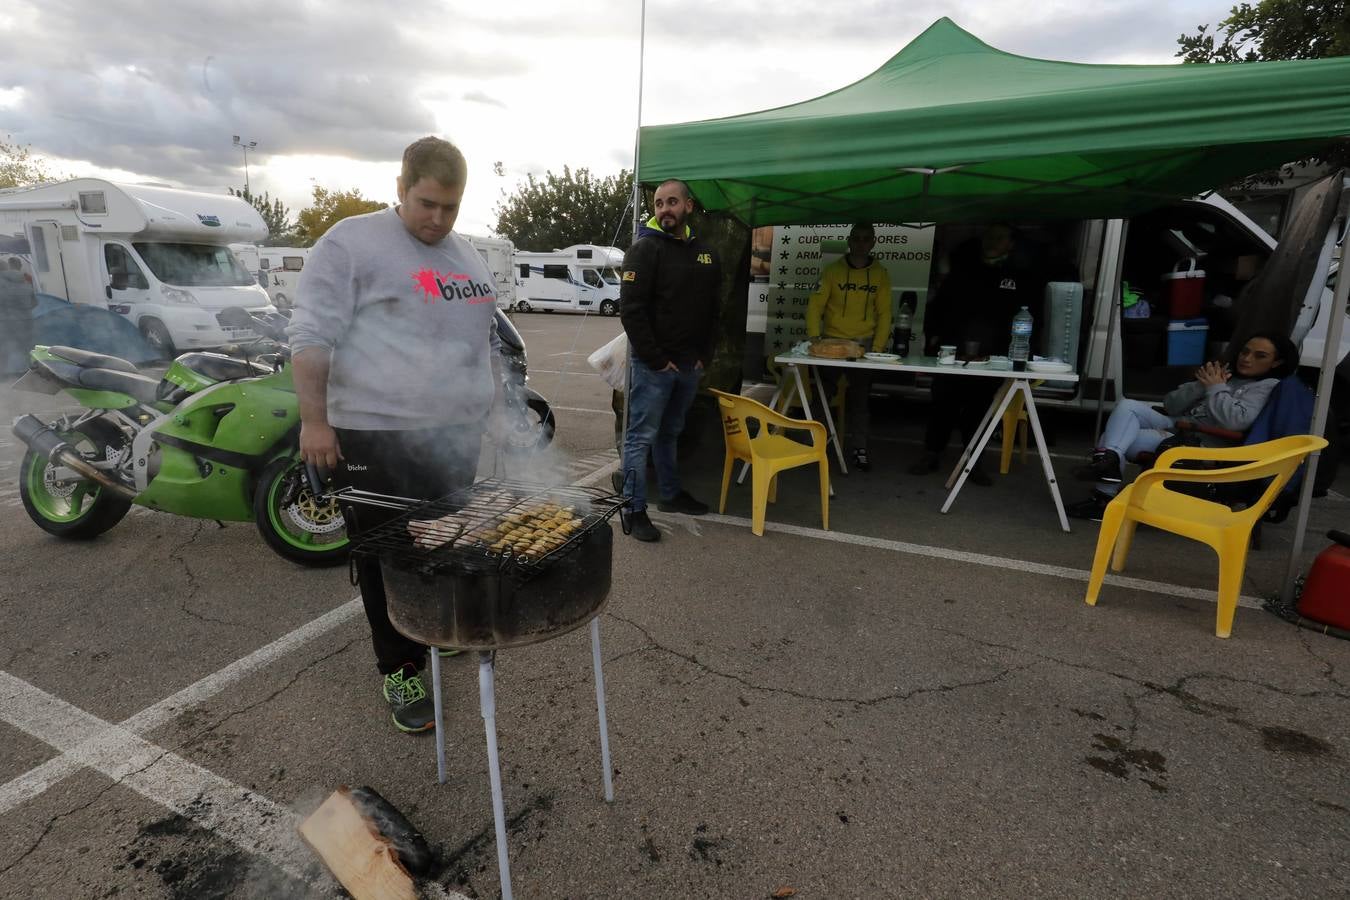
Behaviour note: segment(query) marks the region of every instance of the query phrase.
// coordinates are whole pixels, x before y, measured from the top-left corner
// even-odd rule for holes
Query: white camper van
[[[273,304],[280,309],[293,308],[300,279],[310,248],[284,247],[259,247],[258,254],[260,280]]]
[[[224,327],[216,317],[224,308],[239,307],[260,313],[274,311],[265,292],[229,248],[230,242],[253,243],[267,236],[267,228],[257,211],[242,199],[156,186],[119,184],[88,178],[30,188],[0,191],[0,235],[20,235],[28,238],[36,290],[76,303],[104,306],[128,317],[166,357],[180,350],[216,347],[253,336],[252,330]]]
[[[462,235],[478,252],[491,271],[496,287],[496,301],[499,308],[509,310],[514,308],[516,301],[515,278],[512,270],[514,251],[514,245],[509,239],[471,235]]]
[[[595,312],[607,316],[618,315],[619,308],[620,270],[624,253],[617,248],[592,245],[574,245],[562,250],[549,253],[517,252],[514,256],[516,297],[515,308],[524,311],[537,309],[550,311]]]

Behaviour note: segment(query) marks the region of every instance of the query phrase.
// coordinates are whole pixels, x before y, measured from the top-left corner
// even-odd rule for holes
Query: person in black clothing
[[[658,186],[654,196],[654,214],[624,258],[620,301],[621,319],[630,344],[628,407],[629,418],[622,453],[623,481],[631,493],[632,535],[641,541],[657,541],[660,536],[647,514],[646,458],[651,450],[659,493],[658,510],[702,516],[709,508],[681,489],[676,458],[677,442],[703,370],[712,358],[721,269],[715,252],[693,235],[685,221],[695,206],[687,186],[679,180],[669,180]]]
[[[951,270],[928,304],[925,315],[926,355],[934,355],[939,344],[954,345],[961,357],[979,357],[1003,353],[1010,338],[1012,320],[1023,305],[1037,318],[1045,281],[1018,251],[1015,231],[1002,223],[989,226],[979,240],[966,241],[951,254]],[[998,388],[998,379],[956,376],[935,376],[931,382],[932,402],[922,457],[908,469],[911,474],[923,475],[937,470],[953,429],[959,427],[964,441],[969,444]],[[978,485],[990,486],[991,480],[977,459],[968,479]]]

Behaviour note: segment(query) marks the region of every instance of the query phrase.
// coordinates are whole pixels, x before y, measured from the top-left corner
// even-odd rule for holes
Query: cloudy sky
[[[640,0],[574,0],[570,2],[410,0],[395,5],[357,0],[243,0],[209,5],[178,0],[7,0],[0,8],[0,130],[48,159],[56,171],[221,191],[244,183],[243,154],[231,144],[234,133],[259,145],[248,157],[253,191],[269,190],[298,213],[317,184],[391,202],[402,147],[431,132],[459,143],[470,162],[470,181],[458,230],[487,234],[502,194],[527,174],[580,166],[605,175],[631,165],[638,112]],[[1223,18],[1232,0],[1105,0],[1097,4],[1049,0],[1034,4],[985,0],[853,0],[847,4],[795,0],[648,0],[642,122],[656,124],[723,116],[796,102],[847,84],[872,71],[943,14],[996,47],[1020,54],[1084,62],[1173,63],[1177,34]]]

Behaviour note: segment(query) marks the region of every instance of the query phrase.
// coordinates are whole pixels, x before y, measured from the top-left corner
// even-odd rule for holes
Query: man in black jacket
[[[625,256],[621,287],[621,319],[630,344],[628,407],[629,418],[622,451],[623,478],[631,493],[632,533],[639,541],[658,541],[660,536],[647,514],[645,465],[649,450],[652,454],[659,489],[658,510],[696,515],[705,514],[709,508],[680,488],[675,449],[704,367],[711,361],[721,274],[715,252],[694,236],[685,221],[695,206],[687,185],[678,180],[669,180],[658,186],[654,196],[654,214]]]
[[[1004,223],[990,225],[978,240],[967,241],[952,253],[950,271],[927,306],[924,324],[928,351],[936,352],[937,345],[954,344],[959,355],[975,357],[1006,354],[1013,318],[1024,305],[1038,318],[1045,281],[1017,245],[1015,231]],[[964,441],[969,444],[998,388],[998,378],[937,375],[932,380],[932,400],[922,457],[908,469],[911,474],[921,475],[938,469],[952,430],[959,427]],[[987,486],[993,483],[977,459],[968,479],[977,485]]]

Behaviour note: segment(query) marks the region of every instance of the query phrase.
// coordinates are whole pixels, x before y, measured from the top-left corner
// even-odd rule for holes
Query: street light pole
[[[233,147],[240,148],[243,152],[244,158],[245,178],[246,182],[245,189],[245,193],[251,203],[252,198],[249,181],[248,166],[248,154],[249,150],[256,150],[257,142],[253,141],[244,142],[239,135],[232,135]]]

